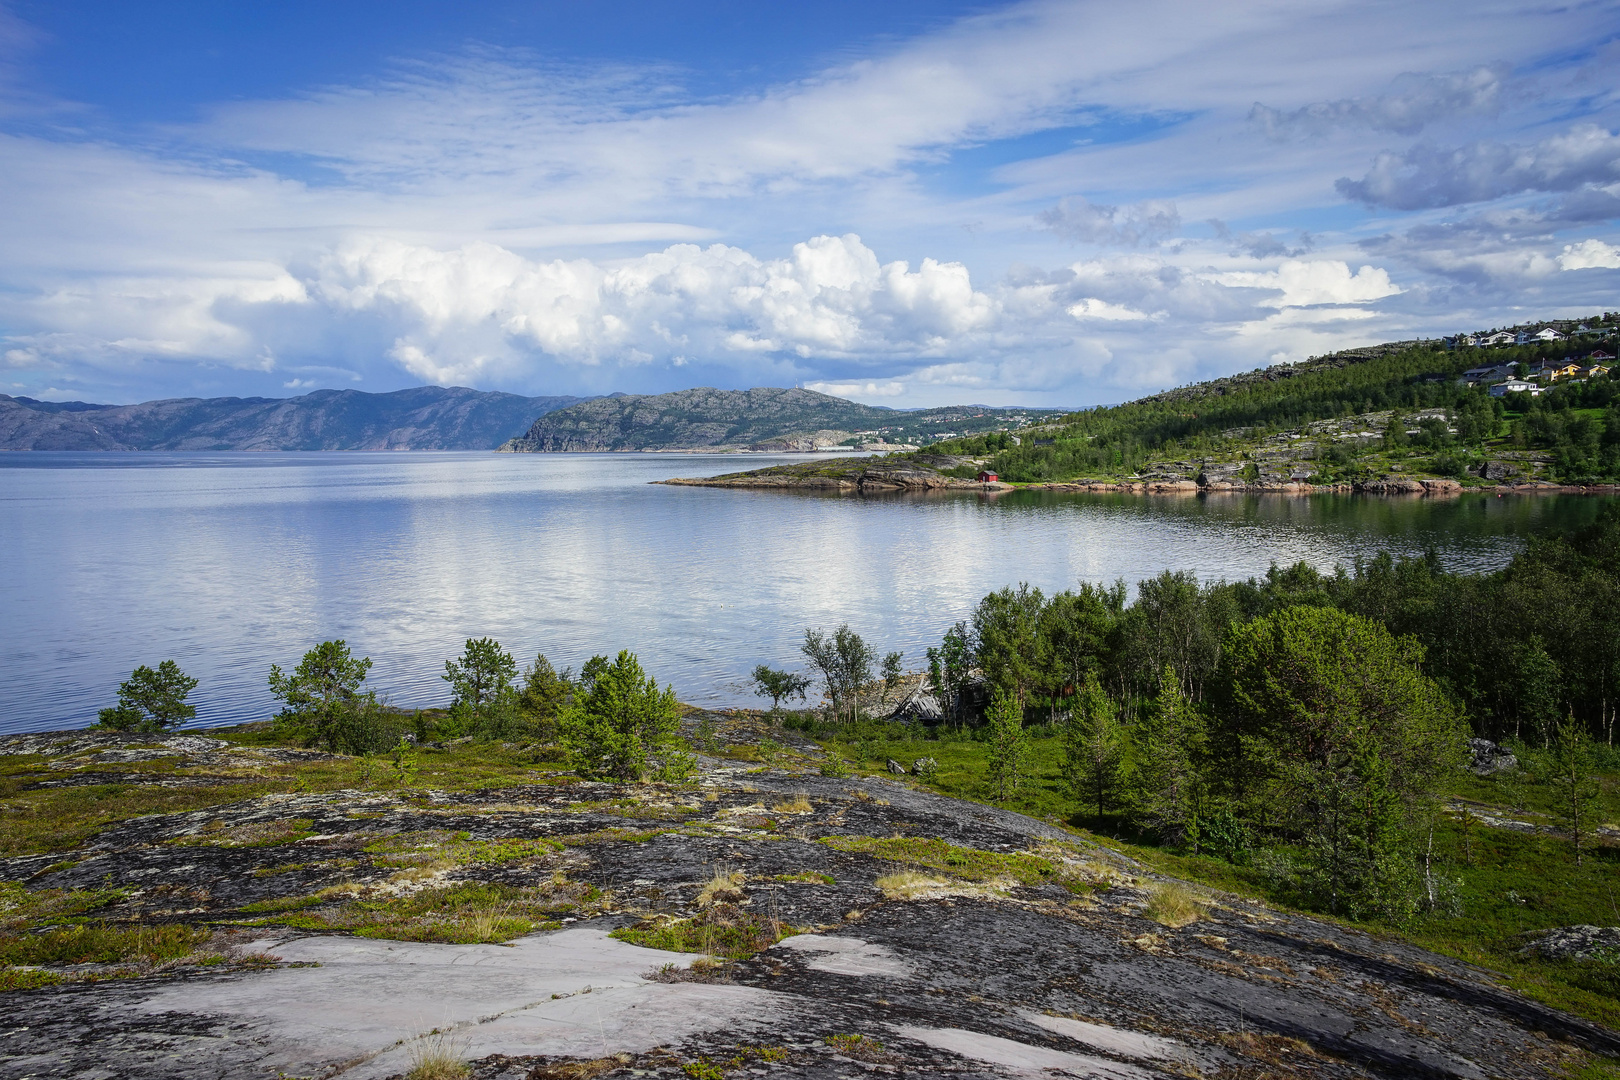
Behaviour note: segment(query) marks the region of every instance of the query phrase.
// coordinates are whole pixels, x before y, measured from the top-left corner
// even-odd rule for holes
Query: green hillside
[[[1525,393],[1492,398],[1484,385],[1469,386],[1458,378],[1466,370],[1488,364],[1534,364],[1583,357],[1602,342],[1610,352],[1618,315],[1588,321],[1607,330],[1609,341],[1593,334],[1561,342],[1508,347],[1447,349],[1442,341],[1402,342],[1333,354],[1165,392],[1122,405],[1073,413],[1054,423],[938,443],[931,451],[987,459],[1004,480],[1021,483],[1166,477],[1190,479],[1203,472],[1244,479],[1309,478],[1312,483],[1356,482],[1387,475],[1465,479],[1490,471],[1570,482],[1620,478],[1620,381],[1603,376],[1582,383],[1554,382],[1538,398]]]

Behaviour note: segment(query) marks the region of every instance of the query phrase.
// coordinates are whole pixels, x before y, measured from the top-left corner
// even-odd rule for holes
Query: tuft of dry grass
[[[810,801],[804,794],[800,793],[790,799],[785,799],[771,808],[774,813],[785,814],[801,814],[812,813],[814,808]]]
[[[721,902],[735,903],[745,897],[742,888],[747,876],[741,871],[729,872],[717,867],[712,878],[698,893],[696,903],[702,908]]]
[[[1013,883],[1009,881],[968,882],[947,877],[930,875],[911,870],[897,870],[877,878],[875,885],[886,898],[893,900],[934,899],[945,897],[962,897],[995,898],[1004,896]]]
[[[1181,883],[1173,881],[1155,882],[1148,890],[1148,900],[1144,910],[1144,916],[1167,927],[1178,928],[1192,923],[1203,917],[1203,909],[1209,900]]]
[[[412,1042],[409,1048],[411,1067],[405,1075],[406,1080],[465,1080],[471,1071],[464,1059],[465,1046],[450,1033],[435,1031]]]
[[[502,942],[510,937],[512,902],[473,911],[465,918],[464,925],[468,933],[479,943]]]
[[[912,899],[923,893],[946,887],[948,883],[945,879],[926,875],[915,871],[901,870],[879,877],[874,883],[887,899]]]

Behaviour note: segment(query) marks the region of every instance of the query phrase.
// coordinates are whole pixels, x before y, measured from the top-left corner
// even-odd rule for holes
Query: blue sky
[[[540,394],[799,384],[895,407],[966,401],[1079,406],[1358,344],[1620,308],[1620,6],[1615,3],[1023,3],[613,4],[364,2],[259,4],[0,1],[0,393],[119,402],[196,394],[289,395],[324,386],[385,390],[431,382]]]

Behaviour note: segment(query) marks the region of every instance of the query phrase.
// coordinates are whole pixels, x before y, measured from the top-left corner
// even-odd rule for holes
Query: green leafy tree
[[[344,640],[326,640],[308,651],[289,675],[273,663],[268,680],[272,695],[285,704],[276,724],[285,736],[300,737],[312,745],[324,745],[332,752],[366,753],[371,750],[371,730],[375,725],[375,696],[359,689],[372,665],[370,658],[354,658]]]
[[[1175,572],[1165,571],[1155,578],[1138,583],[1138,599],[1121,621],[1120,632],[1126,662],[1138,676],[1138,688],[1149,692],[1166,663],[1174,669],[1186,696],[1201,700],[1204,681],[1214,672],[1220,653],[1220,640],[1228,622],[1209,602],[1219,594],[1202,589],[1195,575],[1187,571]]]
[[[679,708],[672,688],[659,689],[655,680],[645,674],[635,655],[622,650],[615,660],[587,663],[588,682],[558,717],[559,734],[575,766],[583,776],[636,782],[654,773],[675,780],[691,769],[691,755],[685,752],[678,735]]]
[[[759,695],[772,698],[772,713],[778,712],[782,701],[797,697],[803,700],[810,685],[810,679],[802,674],[773,669],[762,663],[753,670],[751,678]]]
[[[450,712],[450,730],[493,738],[516,734],[517,694],[514,687],[517,671],[516,661],[493,638],[469,639],[465,641],[464,652],[458,660],[446,661],[443,680],[451,684],[453,697]]]
[[[1549,744],[1559,726],[1561,689],[1563,685],[1562,673],[1558,664],[1548,653],[1540,635],[1531,635],[1517,658],[1517,703],[1514,732],[1515,738],[1534,737],[1545,745]]]
[[[1130,801],[1134,824],[1157,834],[1162,841],[1178,846],[1197,848],[1203,783],[1197,766],[1206,738],[1202,718],[1188,701],[1173,668],[1167,663],[1161,671],[1158,695],[1141,722],[1135,740],[1135,767],[1131,772]]]
[[[858,720],[860,711],[860,689],[872,680],[872,665],[875,655],[871,647],[845,623],[830,635],[816,629],[807,629],[801,651],[822,676],[834,716],[853,722]]]
[[[1095,804],[1098,822],[1102,820],[1108,801],[1117,794],[1124,778],[1125,738],[1118,716],[1118,705],[1107,695],[1094,671],[1089,673],[1076,698],[1062,730],[1064,775],[1075,797]]]
[[[523,673],[523,684],[518,694],[518,708],[543,732],[553,728],[557,716],[567,704],[574,690],[571,668],[558,673],[542,652]]]
[[[971,678],[973,659],[968,627],[966,621],[958,621],[944,636],[942,644],[939,648],[930,647],[926,653],[929,664],[930,685],[939,696],[946,715],[959,722],[963,719],[965,690]]]
[[[143,665],[135,668],[130,678],[118,685],[118,705],[100,710],[97,726],[118,731],[159,732],[175,729],[196,716],[196,708],[186,703],[187,696],[198,684],[198,680],[185,675],[173,660],[164,660],[155,669]]]
[[[987,595],[980,602],[972,615],[972,638],[975,657],[989,684],[1012,698],[1021,709],[1027,707],[1038,680],[1038,632],[1041,612],[1045,602],[1040,590],[1022,582],[1016,591],[1009,587]]]
[[[1442,776],[1460,767],[1466,731],[1459,712],[1442,689],[1420,671],[1424,650],[1413,638],[1396,639],[1379,623],[1330,608],[1296,605],[1233,627],[1225,647],[1213,760],[1219,762],[1229,789],[1253,822],[1300,837],[1316,854],[1325,902],[1335,912],[1347,906],[1396,918],[1407,908],[1412,864],[1405,856],[1404,824],[1432,800]]]
[[[997,800],[1008,801],[1024,783],[1030,751],[1029,739],[1023,723],[1022,712],[1015,699],[1000,689],[993,692],[992,702],[987,714],[986,736],[990,745],[990,779],[992,791]]]
[[[899,686],[904,677],[903,668],[903,653],[899,651],[891,651],[884,656],[881,670],[885,691],[890,693]]]
[[[1120,615],[1125,610],[1126,584],[1122,580],[1108,589],[1083,582],[1078,591],[1055,594],[1041,611],[1037,634],[1040,650],[1038,662],[1042,691],[1052,704],[1052,719],[1056,720],[1061,704],[1072,699],[1090,672],[1101,672],[1112,656]]]
[[[1550,749],[1551,781],[1556,794],[1555,817],[1570,841],[1577,866],[1582,865],[1584,848],[1588,845],[1593,831],[1599,791],[1593,758],[1592,740],[1586,728],[1570,714],[1554,728]]]

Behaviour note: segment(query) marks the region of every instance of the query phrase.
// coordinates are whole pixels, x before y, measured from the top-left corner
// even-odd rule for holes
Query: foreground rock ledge
[[[465,794],[351,792],[271,795],[196,812],[143,818],[113,827],[76,854],[84,861],[56,870],[53,856],[0,862],[0,877],[56,888],[128,883],[149,897],[187,895],[187,909],[150,910],[148,916],[199,922],[239,917],[242,905],[379,876],[364,865],[365,841],[416,831],[468,832],[473,839],[572,838],[544,860],[457,868],[453,879],[524,883],[566,872],[609,892],[590,917],[504,945],[419,944],[263,927],[253,947],[281,958],[280,968],[73,984],[5,995],[0,1078],[399,1077],[435,1039],[473,1063],[476,1078],[683,1075],[707,1062],[729,1075],[848,1077],[870,1072],[973,1077],[1544,1077],[1582,1050],[1620,1056],[1614,1034],[1518,996],[1468,964],[1231,897],[1208,896],[1197,921],[1174,929],[1144,916],[1155,881],[1140,868],[1040,821],[878,779],[843,781],[784,770],[744,770],[708,758],[697,790],[594,784],[528,786]],[[640,948],[607,935],[652,914],[691,915],[716,870],[743,873],[740,906],[799,929],[748,961],[697,971],[694,956]],[[901,867],[824,837],[933,839],[991,854],[1030,851],[1083,869],[1097,887],[1082,897],[1052,882],[957,881],[931,870],[886,893],[875,882]],[[292,818],[310,822],[302,839],[282,846],[175,846],[171,840]],[[194,738],[182,753],[215,762],[236,752]]]

